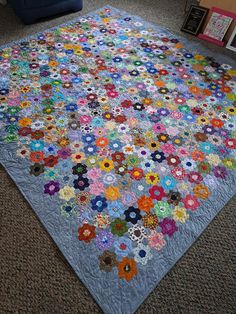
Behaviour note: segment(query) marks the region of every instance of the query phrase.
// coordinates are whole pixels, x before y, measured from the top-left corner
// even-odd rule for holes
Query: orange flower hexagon
[[[117,199],[121,196],[120,193],[119,187],[111,186],[110,185],[107,189],[106,188],[104,192],[106,199],[107,199],[111,201],[113,201]]]
[[[144,195],[140,197],[137,202],[138,206],[139,209],[144,211],[148,213],[149,213],[151,208],[153,208],[154,204],[152,200],[153,199]]]
[[[131,259],[127,257],[124,257],[118,265],[118,272],[119,278],[125,279],[126,281],[130,281],[137,273],[137,266],[135,260]]]

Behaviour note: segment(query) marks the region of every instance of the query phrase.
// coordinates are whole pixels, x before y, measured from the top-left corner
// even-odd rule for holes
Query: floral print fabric
[[[6,144],[15,142],[15,155],[28,161],[28,175],[43,178],[43,185],[38,187],[46,199],[59,199],[60,206],[52,210],[65,219],[78,221],[77,230],[73,235],[83,245],[84,251],[90,245],[96,246],[96,263],[101,273],[113,272],[122,282],[129,282],[156,257],[177,234],[181,225],[192,219],[201,206],[236,167],[235,154],[236,145],[235,118],[235,82],[231,74],[231,65],[220,64],[213,58],[190,52],[175,36],[156,31],[129,15],[122,16],[108,8],[103,8],[95,14],[24,40],[0,51],[0,105],[1,141]]]

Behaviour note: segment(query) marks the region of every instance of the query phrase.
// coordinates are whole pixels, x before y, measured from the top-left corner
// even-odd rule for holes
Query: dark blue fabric
[[[37,0],[39,1],[31,0],[8,0],[8,1],[14,10],[17,15],[22,19],[25,24],[29,24],[35,22],[37,19],[50,16],[61,13],[69,11],[78,11],[82,9],[83,4],[82,0]]]
[[[49,6],[61,3],[62,2],[66,0],[41,0],[37,1],[31,0],[24,0],[24,6],[27,8],[33,8],[45,6]]]

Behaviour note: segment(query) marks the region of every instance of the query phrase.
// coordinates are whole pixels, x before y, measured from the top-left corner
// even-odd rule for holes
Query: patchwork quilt
[[[201,47],[191,44],[167,31],[145,22],[139,18],[107,6],[91,14],[60,26],[0,48],[0,154],[0,161],[9,173],[79,277],[90,291],[105,313],[133,313],[161,279],[192,244],[217,213],[235,192],[235,155],[236,141],[235,72],[232,67],[232,60],[221,61],[201,51]]]

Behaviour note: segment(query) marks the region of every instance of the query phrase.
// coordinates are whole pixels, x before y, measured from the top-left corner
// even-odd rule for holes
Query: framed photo
[[[199,38],[206,40],[215,44],[219,46],[224,46],[224,42],[223,39],[231,23],[235,18],[236,20],[236,13],[231,12],[220,9],[222,8],[212,7],[211,12],[212,10],[212,14],[207,24],[203,33],[198,35]]]
[[[233,20],[233,18],[229,16],[224,15],[217,12],[213,12],[209,21],[203,33],[205,35],[209,37],[213,38],[217,40],[222,41],[230,25]]]
[[[226,48],[227,48],[236,52],[236,25],[226,46]]]
[[[181,31],[182,31],[195,35],[197,35],[200,30],[202,24],[208,12],[208,9],[200,6],[195,5],[191,5],[191,6],[188,12],[182,27],[181,26]]]

